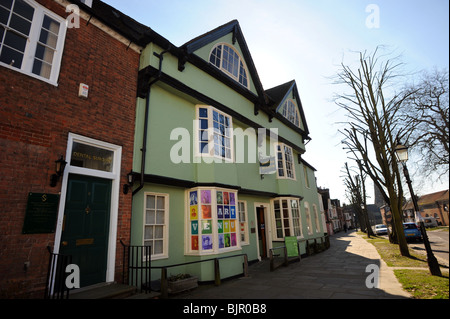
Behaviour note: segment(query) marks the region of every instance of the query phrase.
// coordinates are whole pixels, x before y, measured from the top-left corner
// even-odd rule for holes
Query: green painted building
[[[270,249],[283,245],[285,236],[296,236],[300,243],[300,252],[305,254],[305,239],[323,237],[324,231],[313,167],[302,159],[309,132],[295,80],[264,91],[238,21],[232,21],[179,47],[156,35],[149,35],[151,40],[141,55],[136,118],[133,172],[133,207],[131,225],[131,245],[151,245],[151,267],[158,267],[189,263],[185,265],[168,268],[168,276],[186,272],[198,276],[200,281],[214,281],[214,266],[212,262],[190,263],[198,261],[246,254],[250,263],[268,257]],[[219,259],[221,279],[242,274],[243,257]],[[151,279],[159,278],[160,270],[155,269]]]

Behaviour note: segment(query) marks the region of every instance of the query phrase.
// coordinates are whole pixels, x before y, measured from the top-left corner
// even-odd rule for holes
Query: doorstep
[[[94,285],[70,291],[69,299],[123,299],[131,296],[136,293],[136,287],[115,283],[102,283]]]

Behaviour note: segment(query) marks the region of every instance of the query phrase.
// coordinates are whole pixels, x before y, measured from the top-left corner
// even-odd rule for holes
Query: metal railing
[[[66,284],[66,279],[68,275],[66,272],[66,267],[72,263],[72,256],[68,255],[57,254],[53,253],[50,246],[47,246],[47,249],[50,255],[46,282],[44,299],[68,299],[70,290]]]
[[[122,279],[124,284],[128,282],[129,285],[139,288],[141,292],[147,293],[151,292],[151,246],[129,246],[125,245],[121,240],[120,242],[123,247],[123,268]]]

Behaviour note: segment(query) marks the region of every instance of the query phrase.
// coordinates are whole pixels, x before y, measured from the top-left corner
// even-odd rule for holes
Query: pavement
[[[302,258],[300,262],[292,262],[286,267],[282,266],[270,273],[269,261],[262,261],[249,266],[249,276],[228,280],[222,280],[221,286],[207,285],[201,285],[196,289],[176,295],[170,296],[170,299],[321,299],[406,299],[411,298],[410,294],[403,290],[393,271],[381,258],[374,246],[366,241],[354,231],[342,232],[330,236],[330,249],[308,257]],[[378,272],[378,286],[374,278]]]

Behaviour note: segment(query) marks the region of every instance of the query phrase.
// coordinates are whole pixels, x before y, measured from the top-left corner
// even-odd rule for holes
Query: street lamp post
[[[401,162],[403,166],[403,170],[409,189],[413,203],[416,215],[419,219],[420,230],[422,234],[424,244],[427,254],[427,260],[430,271],[432,275],[437,276],[442,276],[441,271],[438,263],[432,251],[423,220],[420,215],[420,211],[412,186],[412,184],[406,164],[406,162],[408,159],[408,148],[398,143],[395,150],[396,151],[397,159]]]

